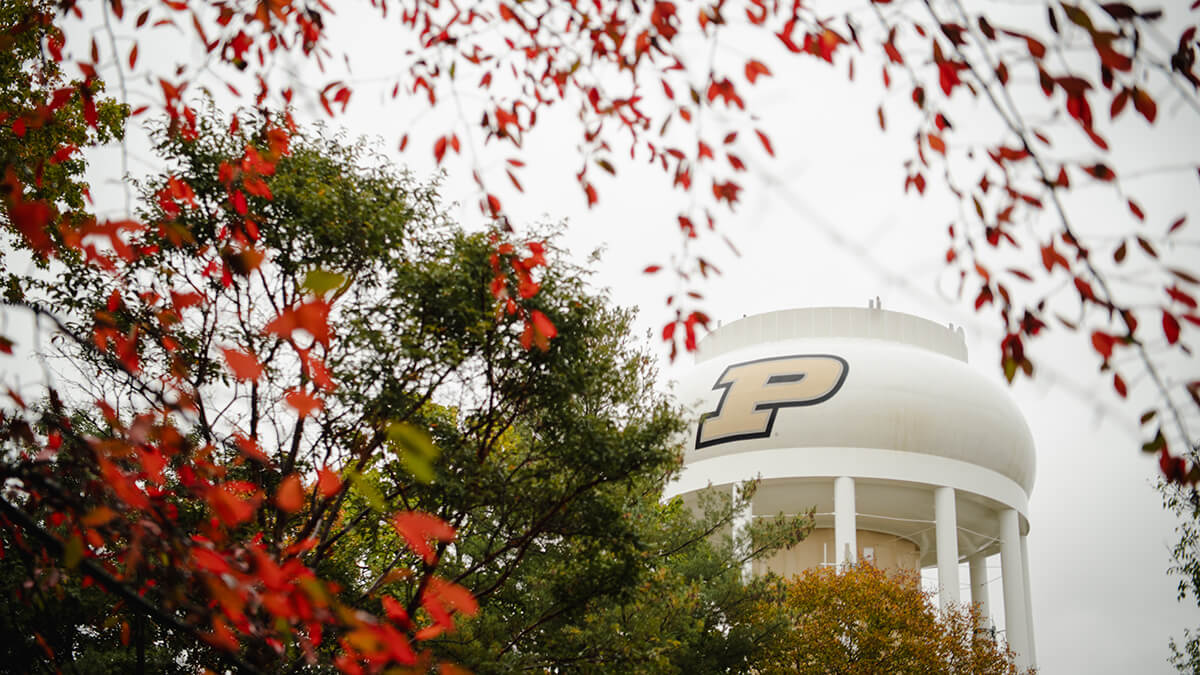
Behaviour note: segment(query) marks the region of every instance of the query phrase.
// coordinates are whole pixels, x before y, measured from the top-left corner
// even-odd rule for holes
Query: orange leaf
[[[305,303],[296,308],[295,312],[297,327],[306,331],[319,343],[328,346],[331,337],[331,333],[328,325],[329,305],[324,301],[320,299]]]
[[[446,605],[461,613],[472,616],[478,612],[478,604],[471,592],[462,586],[436,577],[430,577],[428,588],[433,593]]]
[[[414,511],[403,511],[395,514],[392,519],[392,524],[394,528],[405,540],[412,551],[423,558],[427,564],[432,564],[436,559],[436,552],[428,545],[430,539],[442,542],[451,542],[455,536],[455,530],[439,518],[426,513]]]
[[[282,510],[292,513],[300,510],[303,504],[304,493],[299,478],[296,474],[290,474],[282,480],[276,492],[276,503]]]
[[[212,487],[207,493],[207,501],[218,519],[228,525],[237,525],[251,518],[258,504],[259,495],[257,490],[253,484],[237,481],[231,481],[226,483]]]
[[[263,453],[254,439],[247,438],[239,434],[235,434],[234,439],[239,451],[248,458],[259,462],[265,465],[270,465],[271,461],[269,457]]]
[[[214,616],[212,621],[213,625],[213,632],[202,634],[203,639],[211,645],[232,652],[237,652],[240,646],[237,639],[223,619],[218,616]]]
[[[96,527],[107,523],[118,516],[117,512],[107,506],[101,505],[92,510],[80,520],[87,527]]]
[[[386,615],[389,619],[404,625],[410,621],[409,615],[403,605],[393,597],[384,595],[382,598],[382,605]]]
[[[306,417],[323,407],[323,401],[314,395],[300,390],[291,390],[285,396],[286,403],[297,410],[300,417]]]
[[[341,489],[342,483],[340,478],[336,472],[325,466],[318,471],[318,482],[317,486],[322,495],[327,498],[336,495]]]
[[[545,314],[538,310],[532,310],[532,319],[535,329],[547,338],[553,338],[557,336],[557,330],[555,326]]]
[[[257,360],[254,354],[231,348],[223,348],[222,350],[228,365],[237,379],[245,381],[257,381],[263,372],[263,368]]]
[[[771,72],[767,66],[758,60],[750,60],[745,66],[745,74],[748,81],[753,85],[759,76],[770,76]]]
[[[423,641],[435,638],[446,632],[446,626],[439,624],[433,624],[435,625],[428,626],[416,632],[413,638],[418,641]]]

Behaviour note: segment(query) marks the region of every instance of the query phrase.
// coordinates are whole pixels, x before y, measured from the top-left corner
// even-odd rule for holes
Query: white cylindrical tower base
[[[834,497],[835,561],[839,567],[855,563],[857,558],[857,536],[855,490],[853,477],[841,476],[834,480]]]
[[[1002,570],[1006,637],[1009,645],[1016,654],[1016,666],[1022,671],[1032,666],[1033,662],[1029,642],[1029,634],[1027,622],[1024,562],[1021,550],[1019,516],[1015,509],[1007,509],[1000,513]]]
[[[940,606],[944,609],[960,602],[957,531],[957,519],[954,489],[949,487],[937,487],[934,494],[935,507],[936,553],[937,557]]]
[[[968,558],[971,590],[971,601],[979,606],[979,620],[978,629],[988,629],[991,625],[988,593],[987,556],[982,553],[978,553]]]
[[[1021,535],[1021,549],[1024,579],[1023,581],[1025,600],[1026,622],[1028,640],[1029,660],[1031,665],[1035,667],[1037,663],[1035,634],[1032,611],[1029,558],[1027,536]]]

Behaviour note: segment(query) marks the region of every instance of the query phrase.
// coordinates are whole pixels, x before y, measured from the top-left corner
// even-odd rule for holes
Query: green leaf
[[[1166,440],[1160,428],[1156,432],[1155,436],[1151,441],[1147,442],[1142,445],[1142,451],[1149,453],[1156,452],[1166,446]]]
[[[347,473],[347,477],[353,486],[361,495],[367,503],[370,508],[380,513],[384,513],[388,510],[382,495],[376,487],[366,478],[358,472],[350,469]]]
[[[388,426],[387,434],[388,440],[399,445],[403,448],[416,453],[423,457],[432,460],[437,458],[440,452],[427,433],[410,424],[404,423],[394,423]]]
[[[73,569],[78,566],[82,559],[83,549],[83,543],[81,537],[77,535],[74,535],[65,542],[63,552],[63,563],[66,568]]]
[[[345,283],[346,279],[343,275],[319,269],[315,269],[307,272],[302,288],[309,290],[316,294],[321,295],[339,287]]]
[[[432,463],[427,459],[409,451],[402,451],[400,455],[400,461],[405,470],[417,480],[422,483],[431,483],[434,477],[434,471]]]
[[[1018,365],[1017,361],[1011,357],[1005,357],[1003,361],[1003,367],[1004,375],[1008,383],[1012,384]]]
[[[409,424],[403,423],[394,423],[389,426],[387,432],[388,440],[395,445],[398,452],[400,461],[405,470],[422,483],[430,483],[434,477],[433,461],[440,455],[440,451],[425,432]]]

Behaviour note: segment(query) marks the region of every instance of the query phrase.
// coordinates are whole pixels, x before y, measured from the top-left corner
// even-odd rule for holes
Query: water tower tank
[[[1006,390],[968,366],[963,331],[873,305],[868,308],[815,308],[788,310],[747,317],[720,327],[699,343],[694,369],[680,382],[679,393],[692,418],[683,472],[668,488],[668,496],[689,497],[704,489],[733,489],[746,478],[761,480],[746,519],[816,510],[816,529],[806,541],[758,565],[786,576],[819,564],[840,565],[868,558],[880,567],[916,569],[937,566],[942,604],[960,601],[959,562],[969,562],[971,600],[987,606],[987,558],[1001,555],[1006,637],[1022,668],[1036,663],[1028,580],[1028,502],[1035,474],[1034,444],[1029,429]]]

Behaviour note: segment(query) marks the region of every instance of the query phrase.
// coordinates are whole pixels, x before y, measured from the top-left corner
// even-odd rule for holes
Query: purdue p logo
[[[775,357],[729,365],[712,387],[724,390],[715,410],[702,415],[697,432],[696,449],[731,441],[769,437],[778,409],[818,404],[830,398],[841,388],[848,371],[848,364],[842,357],[819,354]]]

